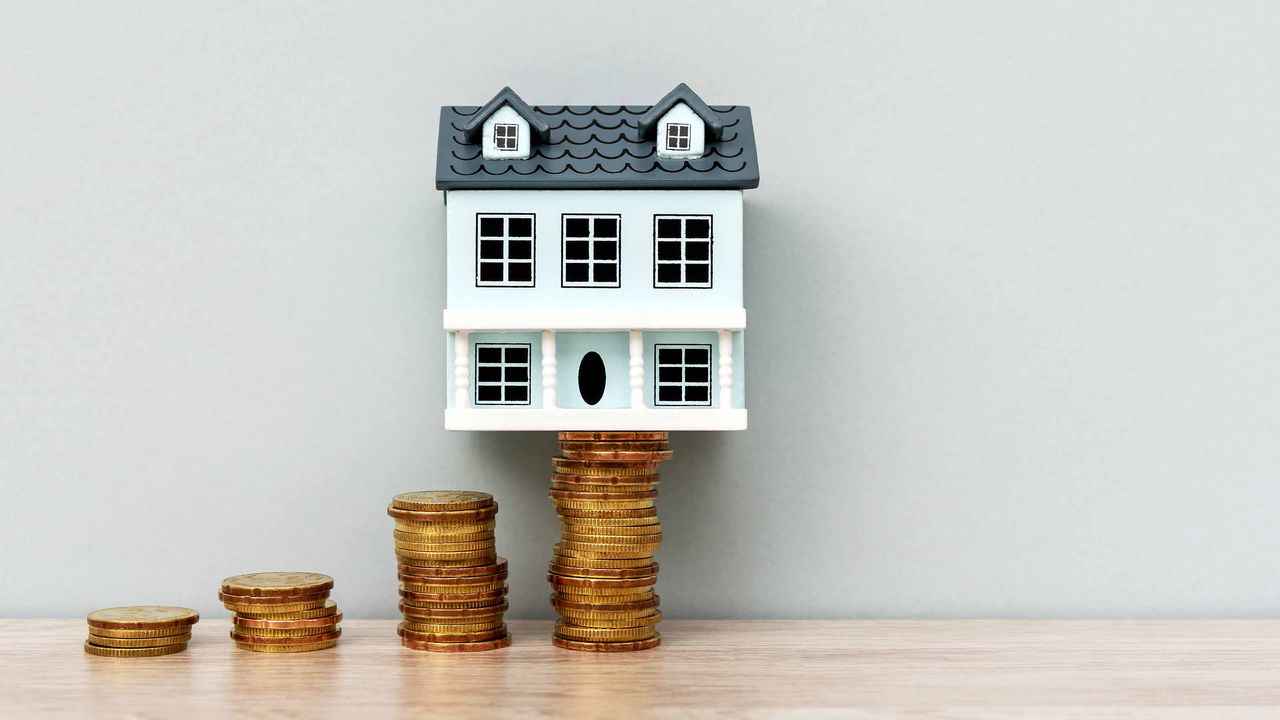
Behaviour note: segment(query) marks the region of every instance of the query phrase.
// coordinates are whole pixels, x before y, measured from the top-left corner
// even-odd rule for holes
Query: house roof
[[[759,173],[750,108],[743,106],[708,106],[683,83],[653,106],[529,106],[507,87],[485,106],[454,106],[441,108],[435,185],[441,190],[482,189],[747,189],[759,186]],[[677,102],[683,102],[703,119],[708,129],[707,152],[701,158],[665,159],[657,157],[653,128],[659,118]],[[479,134],[485,119],[505,103],[529,121],[535,141],[528,159],[484,159]]]

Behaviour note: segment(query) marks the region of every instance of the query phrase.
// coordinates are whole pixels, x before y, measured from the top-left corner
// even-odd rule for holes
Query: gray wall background
[[[712,102],[753,105],[764,181],[747,199],[750,432],[672,437],[679,456],[665,468],[661,594],[669,617],[1250,617],[1280,613],[1280,286],[1280,10],[1275,3],[1150,2],[886,3],[517,3],[13,3],[0,29],[0,616],[73,616],[118,603],[170,602],[224,615],[214,596],[222,576],[261,569],[313,569],[337,576],[336,597],[353,618],[395,613],[395,578],[386,501],[399,490],[446,487],[487,489],[501,500],[499,550],[510,559],[513,617],[548,616],[544,570],[558,528],[546,495],[552,434],[448,434],[443,431],[443,204],[432,183],[438,106],[483,102],[506,83],[535,103],[649,103],[683,80]]]

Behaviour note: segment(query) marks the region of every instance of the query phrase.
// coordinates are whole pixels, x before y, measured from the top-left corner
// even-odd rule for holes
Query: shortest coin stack
[[[233,627],[231,637],[239,649],[271,653],[295,653],[326,649],[334,646],[341,634],[340,622],[342,617],[335,602],[328,597],[334,584],[332,577],[323,574],[306,572],[261,572],[229,577],[223,581],[219,596],[225,607],[233,612]]]
[[[387,511],[397,522],[394,535],[400,585],[400,608],[404,619],[397,629],[405,648],[441,652],[472,652],[508,647],[511,641],[505,625],[507,562],[496,555],[494,532],[497,505],[487,493],[464,491],[421,491],[396,495]]]
[[[111,657],[149,657],[172,654],[185,650],[190,639],[192,626],[200,619],[196,610],[181,607],[145,605],[119,607],[97,610],[87,616],[89,635],[84,645],[85,652],[92,655]]]

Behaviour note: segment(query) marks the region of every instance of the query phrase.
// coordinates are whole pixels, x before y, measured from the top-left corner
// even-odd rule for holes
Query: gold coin
[[[501,624],[498,628],[472,632],[448,633],[426,632],[417,632],[406,628],[403,622],[398,627],[397,632],[400,637],[421,642],[473,642],[493,640],[506,635],[507,631],[505,624]]]
[[[653,564],[652,557],[630,558],[592,558],[575,556],[566,552],[563,553],[557,550],[552,554],[556,564],[589,569],[631,569],[646,568]]]
[[[563,458],[552,458],[552,464],[557,472],[585,476],[608,476],[625,477],[650,476],[657,475],[658,463],[647,463],[639,465],[631,463],[603,463],[598,461],[578,460]]]
[[[493,539],[486,539],[481,541],[448,543],[428,542],[409,542],[396,540],[394,544],[396,551],[445,553],[456,552],[464,552],[478,550],[492,550],[496,547]]]
[[[567,608],[558,608],[557,611],[563,619],[571,624],[588,625],[596,621],[631,620],[637,620],[654,616],[658,611],[653,608],[649,608],[627,611],[612,611],[578,610]]]
[[[501,602],[485,605],[470,607],[420,608],[405,605],[402,601],[399,605],[399,610],[406,620],[412,620],[416,622],[441,622],[446,623],[454,621],[477,622],[486,621],[494,617],[500,618],[509,607],[505,597]]]
[[[308,644],[335,640],[341,636],[342,632],[341,628],[336,628],[327,633],[302,637],[263,637],[247,634],[234,629],[230,633],[230,638],[239,643],[249,643],[255,645],[293,645]]]
[[[456,567],[424,566],[420,567],[401,564],[397,567],[401,579],[406,579],[406,576],[429,578],[448,577],[484,576],[507,572],[507,559],[498,555],[493,563]]]
[[[144,648],[163,647],[178,644],[186,645],[192,635],[188,632],[180,635],[165,636],[148,638],[121,638],[100,636],[90,633],[88,641],[97,647],[120,648]]]
[[[421,593],[400,589],[399,594],[403,601],[411,605],[418,605],[422,603],[432,603],[443,602],[454,603],[484,601],[488,602],[495,601],[504,597],[508,591],[505,585],[498,589],[480,592],[468,593],[455,592],[447,593]]]
[[[633,464],[639,463],[654,464],[671,459],[674,455],[671,450],[641,451],[611,450],[582,450],[561,448],[561,456],[566,459],[571,460],[614,462]]]
[[[219,592],[218,597],[224,604],[229,603],[259,607],[274,607],[321,601],[328,598],[331,593],[328,589],[320,592],[300,595],[276,596],[243,596]]]
[[[654,500],[599,501],[595,500],[565,500],[553,498],[553,502],[558,512],[571,511],[595,511],[614,512],[630,510],[655,510]]]
[[[428,559],[410,558],[397,554],[399,564],[407,567],[426,568],[462,568],[479,567],[492,564],[496,557],[495,553],[488,553],[474,558],[462,559]]]
[[[666,440],[638,441],[634,440],[624,441],[602,441],[598,440],[586,441],[580,441],[561,439],[559,443],[560,450],[601,452],[620,451],[642,453],[669,450],[670,442]]]
[[[415,614],[405,609],[430,611],[452,609],[492,608],[496,606],[495,599],[460,600],[448,601],[420,600],[406,599],[402,598],[400,602],[402,614]],[[499,594],[495,598],[505,600],[505,594]]]
[[[647,561],[651,561],[659,546],[655,545],[607,546],[616,549],[604,550],[598,548],[605,547],[569,542],[561,542],[557,546],[562,554],[587,559],[639,559]]]
[[[393,530],[393,536],[396,541],[411,543],[442,543],[471,542],[494,539],[495,535],[493,529],[482,531],[458,533],[430,533],[408,532],[401,530]]]
[[[596,501],[614,503],[643,500],[652,500],[658,496],[658,492],[654,490],[624,492],[622,491],[600,493],[568,490],[560,490],[553,488],[548,491],[548,495],[558,501]]]
[[[562,614],[559,624],[576,627],[617,629],[646,627],[652,629],[663,620],[661,611],[654,611],[652,615],[626,618],[599,618],[585,619],[572,617]]]
[[[643,524],[592,527],[595,523],[591,519],[571,518],[560,518],[562,532],[585,534],[604,534],[616,536],[624,536],[659,535],[663,532],[660,522],[653,518],[643,518],[639,519]],[[587,520],[580,523],[579,520]]]
[[[643,534],[618,534],[606,533],[602,529],[600,533],[562,532],[562,541],[590,545],[649,545],[660,546],[662,538],[661,533]]]
[[[396,549],[396,557],[422,560],[465,560],[491,558],[496,556],[496,552],[492,544],[488,544],[480,549],[472,549],[456,551],[423,551]]]
[[[597,485],[608,486],[612,489],[625,490],[631,487],[642,486],[655,486],[661,483],[661,476],[657,472],[639,475],[618,475],[594,473],[589,475],[576,472],[561,472],[553,471],[550,478],[553,483],[562,483],[568,485]]]
[[[396,531],[407,533],[418,536],[445,537],[452,537],[480,533],[492,533],[496,526],[496,520],[490,519],[483,522],[450,523],[420,522],[401,520],[396,520],[394,527]]]
[[[264,612],[273,615],[281,615],[323,608],[326,602],[325,597],[315,600],[295,603],[281,604],[259,605],[251,603],[236,603],[224,601],[224,607],[236,613],[242,613],[252,617],[261,617]]]
[[[248,638],[287,638],[310,637],[332,633],[340,630],[340,626],[336,623],[331,623],[327,625],[311,627],[304,627],[289,629],[278,629],[244,626],[236,622],[233,636],[238,635]]]
[[[649,589],[629,594],[568,593],[560,589],[555,589],[553,599],[569,603],[600,604],[622,604],[644,602],[654,597],[653,589]]]
[[[555,635],[566,639],[587,641],[604,642],[631,641],[649,639],[655,631],[653,627],[648,625],[631,628],[593,628],[568,625],[557,622],[555,626]]]
[[[450,577],[431,577],[412,575],[404,573],[398,573],[398,579],[402,581],[402,585],[424,585],[454,587],[468,587],[504,581],[508,576],[507,571],[503,571],[486,575]]]
[[[92,611],[87,617],[87,624],[92,627],[112,629],[152,629],[164,627],[189,626],[199,621],[199,613],[193,609],[175,606],[141,605],[109,608]]]
[[[254,652],[275,653],[296,653],[307,652],[332,648],[337,644],[337,639],[305,644],[287,645],[271,645],[243,642],[239,641],[235,642],[237,648]]]
[[[448,490],[420,491],[404,493],[395,496],[392,501],[393,506],[404,510],[421,511],[457,511],[484,508],[494,503],[493,496],[487,493],[472,491]]]
[[[552,641],[554,646],[564,649],[580,651],[601,652],[621,652],[645,650],[660,646],[661,637],[660,633],[655,632],[652,637],[644,640],[621,642],[598,642],[570,640],[553,635]]]
[[[592,579],[593,578],[634,578],[657,574],[659,570],[658,562],[634,568],[584,568],[552,562],[549,567],[550,572],[563,576],[568,576]]]
[[[419,594],[442,594],[440,595],[483,593],[499,590],[506,586],[505,577],[482,584],[466,585],[446,585],[424,584],[405,582],[400,582],[400,588],[408,592]]]
[[[645,576],[624,578],[586,578],[560,575],[550,571],[547,576],[549,581],[555,586],[568,587],[578,587],[586,589],[615,589],[641,587],[650,587],[656,583],[657,575],[655,574]]]
[[[648,507],[629,509],[612,509],[606,504],[601,508],[571,508],[561,507],[557,509],[562,522],[583,522],[601,520],[627,519],[633,522],[616,524],[640,524],[639,520],[646,520],[652,522],[657,515],[656,507]],[[615,523],[599,523],[603,524],[613,524]]]
[[[102,628],[90,626],[89,633],[94,636],[101,637],[126,639],[131,638],[153,638],[168,637],[177,635],[190,634],[191,630],[191,625],[178,625],[178,626],[154,628],[118,629]]]
[[[409,638],[402,638],[402,644],[406,647],[411,649],[438,652],[476,652],[493,650],[508,647],[511,643],[510,634],[493,640],[474,642],[447,643],[433,642],[422,642],[413,640]]]
[[[551,604],[557,611],[566,610],[578,610],[607,612],[617,612],[632,611],[659,607],[661,597],[655,594],[650,599],[632,602],[581,602],[566,600],[553,594],[551,598]]]
[[[387,514],[397,520],[430,524],[472,524],[494,518],[500,508],[494,503],[486,507],[469,510],[426,512],[420,511],[404,510],[391,505],[387,506]]]
[[[670,434],[666,431],[562,431],[557,438],[561,441],[579,442],[584,441],[620,442],[667,441]]]
[[[177,653],[185,650],[187,646],[185,643],[156,647],[125,648],[97,646],[86,640],[84,644],[84,651],[88,654],[105,657],[117,657],[121,658],[132,657],[152,657]]]
[[[282,611],[269,606],[259,606],[247,607],[236,611],[236,615],[240,618],[289,621],[318,619],[336,615],[338,608],[335,601],[328,599],[321,607],[305,610]]]
[[[256,597],[268,597],[310,595],[328,591],[334,586],[333,578],[324,574],[308,572],[261,572],[233,576],[222,580],[221,592],[226,595]]]
[[[233,622],[236,628],[276,630],[328,628],[336,625],[342,620],[343,616],[339,611],[329,615],[316,618],[281,619],[261,618],[249,618],[238,614],[233,617]]]
[[[455,634],[490,631],[505,626],[500,615],[492,619],[484,622],[464,623],[423,622],[406,619],[400,623],[400,627],[412,632],[430,634]]]
[[[635,492],[640,491],[656,491],[656,484],[637,485],[627,486],[590,485],[586,484],[578,485],[556,482],[552,482],[551,490],[574,492],[604,493],[606,494]]]

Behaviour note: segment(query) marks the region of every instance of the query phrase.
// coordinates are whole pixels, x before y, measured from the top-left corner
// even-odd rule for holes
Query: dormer
[[[681,83],[644,114],[639,120],[641,139],[654,139],[657,157],[664,159],[689,159],[701,157],[706,153],[708,143],[723,139],[725,127],[723,120],[695,93],[686,85]]]
[[[505,87],[492,99],[477,111],[463,127],[463,135],[468,143],[481,142],[483,156],[486,160],[523,159],[530,157],[534,142],[544,142],[548,139],[549,127],[511,88]]]

